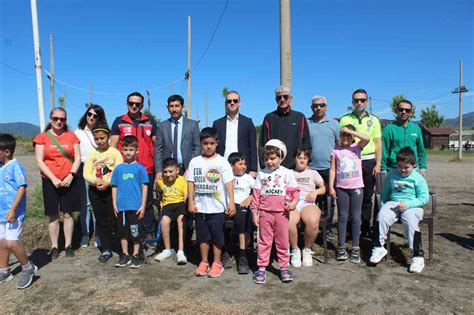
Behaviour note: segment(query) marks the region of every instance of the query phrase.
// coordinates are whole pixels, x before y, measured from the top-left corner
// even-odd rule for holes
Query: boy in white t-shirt
[[[231,166],[226,159],[216,153],[218,141],[217,131],[213,128],[203,128],[200,134],[200,140],[202,151],[202,155],[194,158],[190,162],[186,177],[188,184],[188,211],[196,216],[195,222],[198,242],[200,247],[201,261],[195,272],[196,276],[207,276],[213,278],[220,276],[223,270],[221,259],[222,246],[224,246],[224,236],[225,210],[229,216],[235,215],[235,210],[233,186],[233,175]],[[210,269],[209,268],[208,255],[211,242],[213,248],[214,260]]]

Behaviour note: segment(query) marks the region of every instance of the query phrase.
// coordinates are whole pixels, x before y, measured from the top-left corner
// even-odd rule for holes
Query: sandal
[[[98,258],[99,262],[104,263],[105,263],[112,257],[112,253],[109,251],[104,251]]]

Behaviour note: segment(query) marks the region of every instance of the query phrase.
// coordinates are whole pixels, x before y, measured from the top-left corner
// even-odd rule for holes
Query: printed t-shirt
[[[114,170],[112,174],[111,185],[117,187],[117,205],[118,211],[135,211],[140,208],[142,201],[142,185],[148,183],[149,181],[148,175],[144,166],[137,162],[129,163],[125,163],[119,164]]]
[[[6,222],[6,217],[15,200],[18,189],[22,186],[27,186],[27,176],[23,165],[18,160],[14,159],[4,165],[0,164],[0,222]],[[26,209],[26,192],[16,210],[16,217],[18,221],[24,221]]]
[[[187,193],[187,182],[183,176],[179,175],[173,183],[169,183],[160,178],[158,184],[160,188],[163,192],[162,205],[163,206],[170,204],[184,202],[184,194]]]
[[[234,185],[234,197],[235,203],[239,204],[249,197],[251,193],[251,189],[252,189],[255,183],[255,179],[251,176],[249,174],[245,174],[241,176],[235,176],[233,181]]]
[[[33,145],[44,145],[43,157],[43,161],[56,178],[62,180],[69,175],[73,164],[64,156],[53,141],[45,133],[41,133],[33,139]],[[80,143],[80,141],[74,133],[70,131],[67,131],[59,136],[55,136],[51,133],[59,143],[70,158],[74,161],[74,145]],[[48,178],[43,174],[41,175],[45,178]]]
[[[323,185],[324,181],[318,172],[314,170],[308,169],[303,170],[305,171],[300,172],[293,170],[294,175],[298,184],[300,191],[300,200],[304,200],[307,195],[315,191],[319,185]]]
[[[225,188],[225,184],[232,181],[234,178],[231,166],[226,159],[219,155],[217,155],[210,159],[206,159],[201,156],[198,156],[192,159],[190,163],[186,179],[190,182],[194,183],[195,196],[194,198],[196,207],[197,207],[200,213],[224,213],[228,205],[228,196]]]
[[[353,143],[349,148],[343,148],[340,146],[336,147],[332,152],[331,156],[335,159],[336,167],[336,187],[346,189],[355,189],[364,187],[362,175],[361,156],[361,151],[357,144]]]
[[[93,149],[87,158],[85,163],[83,172],[84,178],[88,182],[93,185],[96,185],[98,179],[102,179],[106,182],[110,183],[112,172],[115,168],[119,164],[123,163],[123,158],[121,154],[117,149],[113,147],[109,147],[106,151],[101,151]]]

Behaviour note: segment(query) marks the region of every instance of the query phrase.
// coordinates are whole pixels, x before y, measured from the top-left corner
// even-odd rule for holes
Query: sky
[[[191,118],[200,120],[200,127],[206,127],[205,102],[208,96],[208,125],[224,114],[223,88],[238,90],[242,98],[241,113],[252,118],[257,126],[261,123],[265,114],[275,109],[274,90],[280,83],[279,0],[164,0],[160,1],[146,0],[38,0],[38,15],[43,74],[44,103],[46,116],[51,109],[49,83],[46,72],[50,70],[49,34],[54,35],[55,99],[65,94],[70,127],[75,127],[90,98],[90,86],[92,81],[92,102],[104,106],[109,122],[126,112],[126,95],[135,91],[151,94],[151,111],[160,119],[169,118],[166,103],[172,81],[172,93],[182,95],[187,103],[187,82],[183,79],[187,68],[187,18],[191,15],[192,25]],[[365,88],[372,99],[372,112],[382,118],[393,118],[389,106],[392,96],[402,94],[416,105],[418,120],[421,109],[436,104],[440,113],[449,119],[458,116],[458,95],[450,92],[459,85],[459,61],[463,60],[463,83],[470,91],[463,94],[463,113],[474,111],[474,0],[446,0],[394,1],[292,0],[291,5],[291,28],[293,109],[309,115],[312,95],[324,95],[327,99],[329,117],[339,117],[347,113],[353,89]],[[30,0],[0,0],[0,123],[22,121],[39,125]]]

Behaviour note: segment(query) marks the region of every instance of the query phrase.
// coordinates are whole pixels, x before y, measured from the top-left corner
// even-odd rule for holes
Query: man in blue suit
[[[218,132],[218,137],[219,141],[217,149],[217,153],[227,158],[232,152],[239,152],[246,156],[248,161],[247,170],[251,176],[255,178],[257,173],[257,159],[256,136],[256,130],[251,118],[249,118],[239,113],[239,109],[241,102],[239,93],[235,91],[229,91],[226,96],[225,106],[227,115],[213,122],[213,126]]]
[[[189,165],[191,159],[201,154],[201,149],[199,136],[200,132],[198,122],[187,118],[182,115],[184,108],[184,100],[182,96],[178,95],[172,95],[168,98],[167,105],[167,109],[170,114],[170,118],[160,122],[159,134],[155,143],[155,148],[154,160],[156,172],[161,174],[162,170],[162,163],[164,159],[171,157],[176,159],[180,166],[180,174],[182,175]]]

